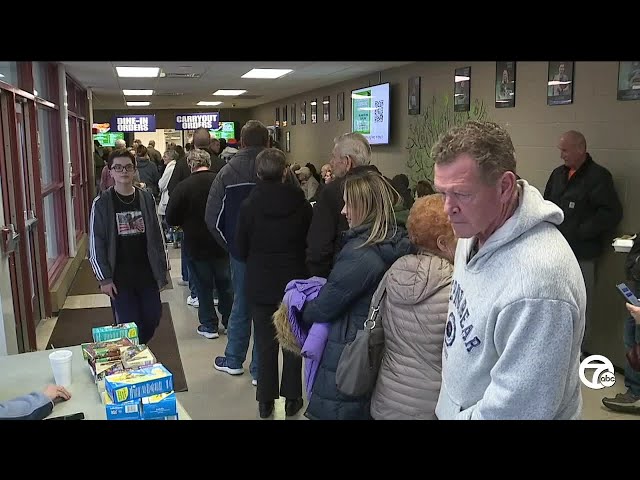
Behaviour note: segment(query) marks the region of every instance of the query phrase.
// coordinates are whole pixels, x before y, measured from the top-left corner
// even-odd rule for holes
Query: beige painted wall
[[[589,150],[595,161],[607,167],[611,172],[625,211],[623,220],[616,234],[640,231],[640,217],[633,215],[632,206],[640,204],[640,169],[634,169],[640,153],[640,102],[624,102],[616,100],[618,62],[576,62],[574,72],[574,104],[562,106],[546,106],[547,62],[517,62],[516,108],[498,109],[494,107],[495,62],[421,62],[291,97],[250,110],[248,115],[269,125],[274,124],[275,107],[287,106],[289,110],[289,126],[282,129],[283,149],[286,130],[291,132],[291,152],[288,159],[301,163],[311,162],[320,167],[326,160],[334,137],[350,130],[350,90],[371,84],[390,82],[392,107],[391,146],[373,146],[373,161],[387,177],[405,172],[408,155],[406,144],[410,117],[407,112],[408,77],[421,75],[421,108],[435,95],[452,94],[454,69],[471,65],[471,96],[485,101],[489,118],[506,126],[512,136],[517,155],[518,173],[542,191],[551,170],[561,163],[556,145],[559,135],[569,129],[578,129],[586,135]],[[622,326],[625,310],[615,290],[615,284],[624,279],[623,268],[624,254],[615,254],[608,248],[598,266],[592,333],[587,345],[589,352],[607,355],[618,367],[623,364]],[[345,91],[345,121],[336,121],[336,94]],[[322,123],[321,102],[324,95],[331,97],[331,118],[329,123]],[[309,102],[318,99],[318,124],[311,124]],[[299,121],[301,101],[307,101],[307,123],[302,126]],[[297,106],[297,125],[290,125],[290,105],[295,102]]]

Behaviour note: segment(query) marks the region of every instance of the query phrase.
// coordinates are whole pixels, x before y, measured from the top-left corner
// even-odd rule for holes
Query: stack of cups
[[[48,355],[49,357],[56,385],[62,386],[66,388],[70,386],[72,382],[72,358],[73,352],[69,350],[57,350]]]

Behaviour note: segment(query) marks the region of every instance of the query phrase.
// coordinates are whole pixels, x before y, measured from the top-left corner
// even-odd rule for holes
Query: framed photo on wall
[[[617,100],[640,100],[640,61],[619,61],[618,77]]]
[[[455,69],[454,84],[454,111],[459,112],[470,111],[470,96],[471,74],[471,67],[469,66]]]
[[[287,120],[288,114],[287,107],[285,104],[282,108],[282,125],[283,127],[287,127],[288,119]]]
[[[416,115],[420,114],[420,97],[421,77],[415,77],[409,78],[408,83],[408,111],[409,115]]]
[[[547,100],[548,105],[564,105],[573,103],[574,77],[574,62],[570,61],[554,61],[548,63],[548,77]]]
[[[291,105],[291,125],[296,125],[296,103],[295,103]]]
[[[276,107],[275,112],[275,126],[278,127],[280,126],[280,108],[278,107]]]
[[[495,107],[498,108],[510,108],[515,106],[516,92],[516,62],[510,61],[503,62],[496,62]]]
[[[311,123],[313,124],[317,123],[317,98],[311,102]]]
[[[344,112],[344,92],[340,92],[337,96],[337,120],[339,121],[343,121],[345,117]]]
[[[301,114],[300,123],[302,124],[306,124],[306,101],[303,101],[301,105]]]
[[[330,96],[324,96],[323,99],[323,122],[329,122],[330,120]]]
[[[286,152],[290,152],[291,151],[290,146],[290,131],[288,130],[287,129],[285,139],[286,137],[286,142],[285,148],[286,146]]]

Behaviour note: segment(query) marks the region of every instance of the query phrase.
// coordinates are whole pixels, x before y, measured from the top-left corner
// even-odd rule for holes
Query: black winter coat
[[[614,186],[611,174],[607,169],[594,162],[589,154],[583,165],[568,179],[569,168],[563,165],[553,171],[547,183],[544,194],[545,200],[549,200],[559,206],[564,211],[564,221],[557,227],[567,240],[578,260],[593,259],[601,255],[606,240],[609,244],[613,237],[607,238],[606,233],[611,233],[621,220],[623,213],[622,206]]]
[[[306,238],[312,215],[312,206],[306,201],[303,191],[298,187],[288,183],[259,181],[248,197],[241,203],[235,237],[239,260],[245,261],[247,266],[245,283],[247,298],[251,304],[276,305],[282,301],[287,283],[292,280],[309,278],[305,262]]]
[[[318,370],[308,407],[305,416],[311,419],[359,420],[370,419],[370,395],[358,397],[347,396],[338,391],[336,385],[336,370],[340,356],[346,344],[354,340],[357,331],[363,329],[364,323],[368,316],[372,297],[383,275],[397,259],[414,251],[404,227],[399,227],[394,236],[392,231],[386,240],[378,244],[357,248],[365,242],[370,233],[371,225],[363,225],[344,232],[342,239],[344,244],[339,252],[326,284],[322,287],[318,296],[314,300],[307,302],[303,311],[303,321],[308,324],[315,322],[331,322],[331,327],[327,343]]]

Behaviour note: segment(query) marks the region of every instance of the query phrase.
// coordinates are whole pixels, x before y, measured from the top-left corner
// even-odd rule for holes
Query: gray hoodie
[[[511,218],[491,236],[472,259],[467,261],[475,239],[462,239],[458,242],[443,349],[443,376],[436,412],[438,419],[579,419],[581,414],[582,402],[579,375],[580,348],[585,325],[586,291],[580,268],[573,252],[557,227],[563,220],[562,210],[552,203],[544,200],[539,191],[523,180],[518,180],[519,205]]]
[[[43,419],[50,414],[53,408],[53,403],[49,397],[42,392],[33,392],[33,393],[15,398],[5,402],[0,402],[0,419],[35,420],[39,420]]]

